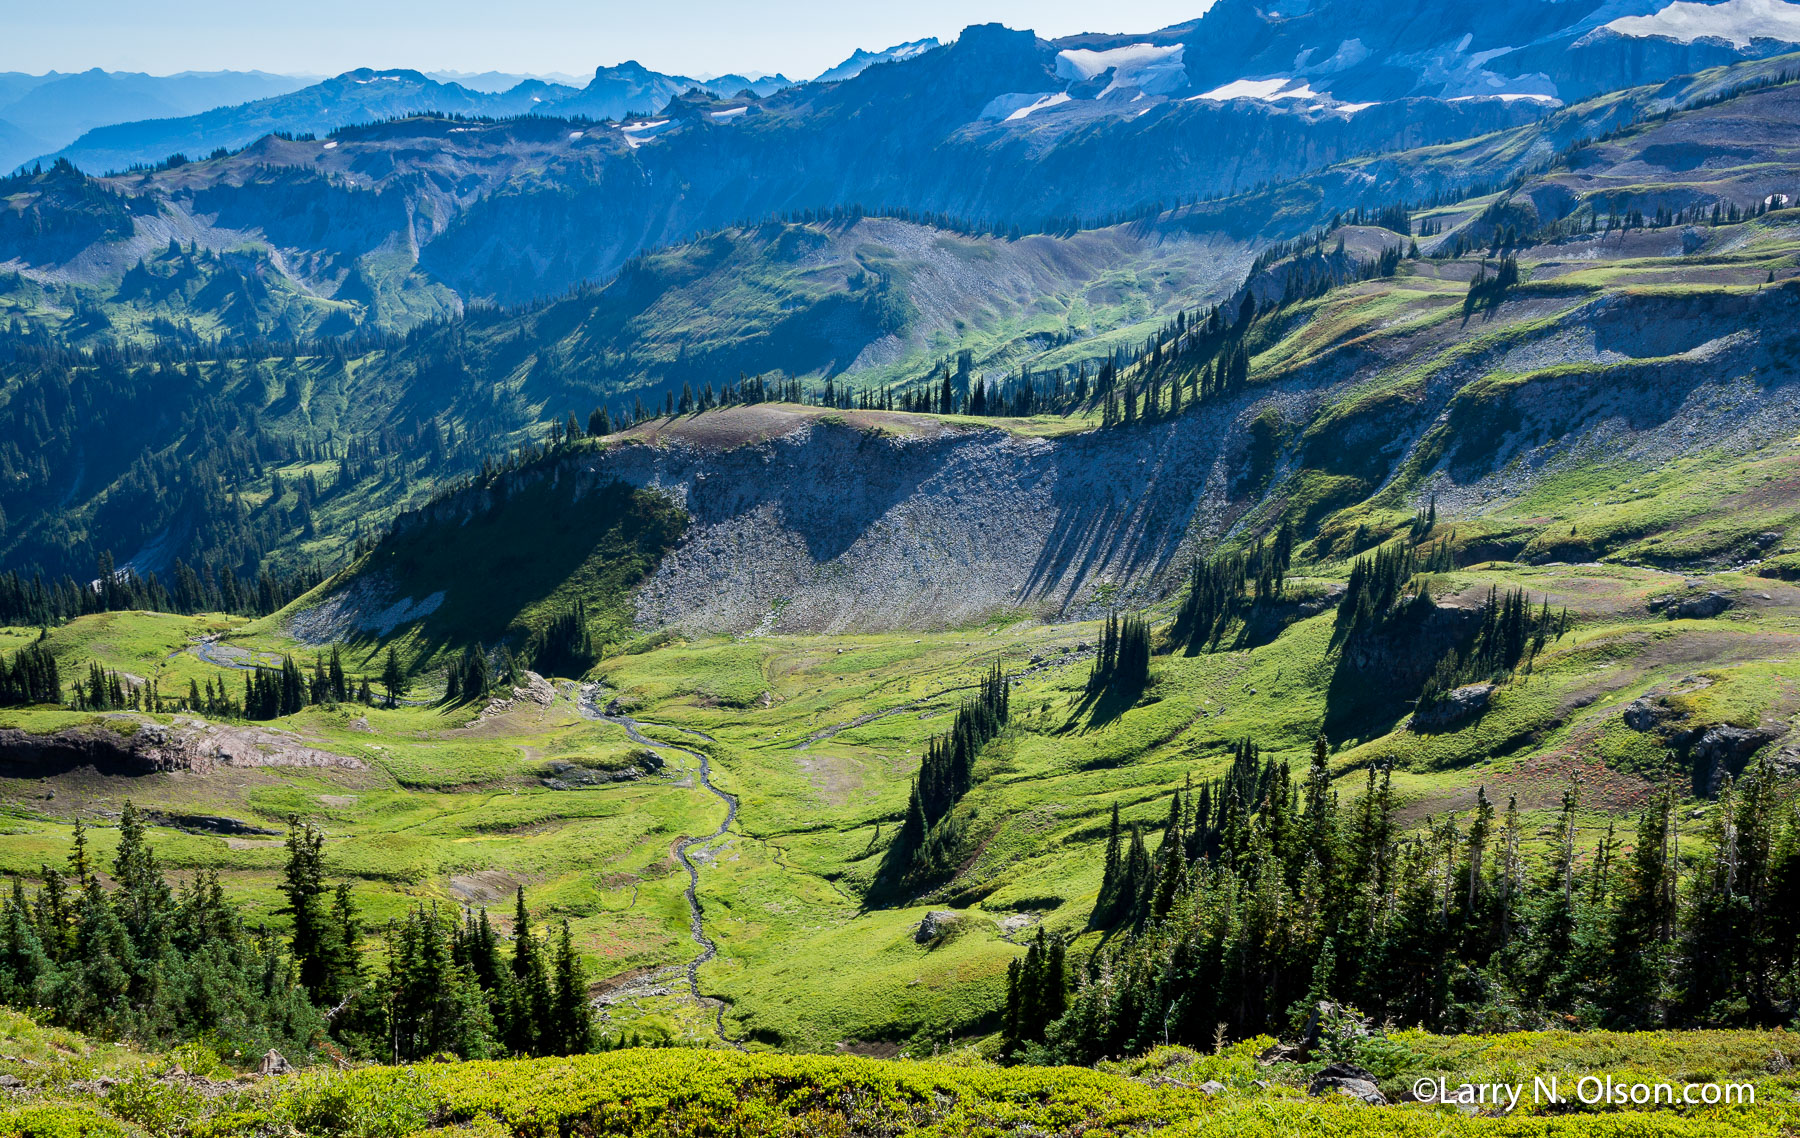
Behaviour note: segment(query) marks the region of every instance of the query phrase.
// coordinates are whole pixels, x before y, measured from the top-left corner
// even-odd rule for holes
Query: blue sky
[[[277,3],[261,0],[0,0],[0,70],[39,72],[97,67],[164,74],[182,70],[253,69],[290,73],[333,74],[358,66],[444,70],[590,74],[595,67],[634,58],[655,69],[688,74],[762,71],[806,78],[836,63],[857,47],[874,49],[931,35],[948,40],[969,23],[996,21],[1051,37],[1083,31],[1145,31],[1197,17],[1212,0],[962,0],[918,0],[898,4],[852,0],[642,0],[627,4],[604,0],[405,0],[311,0]]]

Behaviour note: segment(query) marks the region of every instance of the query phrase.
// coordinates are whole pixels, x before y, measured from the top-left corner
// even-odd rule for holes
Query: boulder
[[[1729,594],[1714,590],[1698,596],[1688,597],[1667,605],[1667,611],[1672,619],[1702,619],[1716,616],[1732,607],[1733,599]]]
[[[288,1073],[293,1069],[286,1059],[276,1049],[270,1049],[261,1059],[258,1070],[259,1074],[265,1077],[283,1075]]]
[[[1374,1076],[1364,1069],[1346,1062],[1330,1064],[1315,1076],[1309,1086],[1309,1093],[1318,1096],[1335,1093],[1350,1097],[1369,1105],[1388,1105],[1388,1101],[1377,1086]]]
[[[1490,682],[1462,686],[1447,693],[1430,703],[1419,705],[1412,718],[1412,726],[1415,731],[1437,731],[1452,727],[1478,716],[1487,709],[1496,686]]]
[[[1276,1042],[1259,1054],[1258,1061],[1262,1066],[1268,1066],[1283,1062],[1296,1062],[1301,1060],[1302,1056],[1297,1048],[1286,1043]]]
[[[1300,1039],[1293,1049],[1295,1058],[1302,1062],[1312,1056],[1321,1044],[1326,1026],[1330,1021],[1336,1021],[1338,1031],[1343,1035],[1354,1038],[1365,1038],[1370,1034],[1367,1021],[1343,1009],[1333,1001],[1319,1001],[1309,1016],[1302,1030]]]
[[[542,676],[534,672],[527,671],[523,674],[524,686],[513,688],[513,698],[518,701],[528,701],[547,708],[555,701],[555,691],[551,684]]]
[[[1216,1096],[1223,1093],[1227,1089],[1224,1085],[1216,1080],[1209,1080],[1197,1086],[1199,1091],[1209,1096]]]
[[[1654,729],[1665,720],[1673,717],[1673,712],[1661,704],[1647,697],[1642,697],[1627,704],[1622,713],[1622,717],[1627,727],[1640,732],[1646,732]]]
[[[929,944],[941,939],[961,920],[960,915],[952,911],[930,911],[922,920],[915,933],[915,942],[921,944]]]

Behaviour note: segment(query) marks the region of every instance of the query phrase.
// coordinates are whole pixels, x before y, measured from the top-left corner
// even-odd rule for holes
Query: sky
[[[298,3],[231,0],[0,0],[0,71],[77,71],[94,67],[164,74],[187,70],[257,70],[293,74],[335,74],[356,67],[590,75],[596,67],[634,59],[655,70],[691,75],[760,72],[805,79],[836,64],[858,47],[874,50],[929,36],[949,41],[966,25],[994,21],[1052,38],[1084,31],[1143,32],[1198,17],[1212,0],[918,0],[897,4],[852,0],[637,0],[628,4],[607,0],[309,0]]]

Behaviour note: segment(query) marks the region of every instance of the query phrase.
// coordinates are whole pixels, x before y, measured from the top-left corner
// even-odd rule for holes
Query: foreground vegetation
[[[842,1133],[993,1134],[1136,1134],[1372,1135],[1791,1136],[1800,1120],[1788,1032],[1526,1033],[1481,1037],[1397,1033],[1386,1041],[1382,1088],[1396,1105],[1368,1106],[1339,1095],[1308,1096],[1309,1079],[1323,1063],[1259,1062],[1266,1037],[1207,1051],[1159,1047],[1141,1058],[1086,1068],[997,1067],[966,1051],[931,1061],[890,1062],[852,1057],[754,1055],[685,1049],[633,1050],[577,1058],[314,1070],[278,1077],[242,1075],[205,1046],[147,1055],[38,1025],[18,1013],[0,1013],[0,1072],[18,1081],[0,1108],[0,1135],[35,1138],[307,1135],[311,1138],[393,1138],[424,1133],[534,1137],[561,1134],[793,1136]],[[1566,1087],[1590,1076],[1624,1083],[1729,1084],[1752,1088],[1754,1104],[1653,1108],[1533,1102],[1529,1094],[1509,1113],[1489,1106],[1473,1112],[1405,1100],[1413,1082],[1443,1076],[1448,1084],[1525,1083],[1553,1075]]]

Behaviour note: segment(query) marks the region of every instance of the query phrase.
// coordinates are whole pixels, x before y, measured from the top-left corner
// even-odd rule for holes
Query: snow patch
[[[1005,121],[1019,121],[1028,117],[1036,111],[1068,102],[1072,97],[1065,92],[1061,92],[1044,96],[1027,106],[1018,108],[1005,116]]]
[[[401,625],[416,622],[436,612],[446,599],[444,591],[436,591],[416,601],[408,597],[384,604],[390,594],[386,583],[365,578],[326,598],[313,607],[293,613],[288,620],[288,632],[305,644],[322,644],[358,633],[373,633],[385,638]]]
[[[1134,88],[1149,94],[1165,94],[1187,87],[1188,80],[1183,59],[1185,44],[1164,45],[1136,44],[1107,50],[1070,49],[1059,52],[1056,61],[1056,76],[1071,81],[1088,81],[1111,70],[1113,77],[1101,97],[1117,89]]]
[[[338,147],[338,142],[334,140],[323,143],[323,149],[329,150]]]
[[[713,121],[721,123],[728,122],[744,115],[749,110],[748,106],[741,106],[719,111],[710,112],[710,116]]]
[[[1317,99],[1324,96],[1313,90],[1308,83],[1288,77],[1276,77],[1267,79],[1238,79],[1200,95],[1190,97],[1187,101],[1205,100],[1226,101],[1237,99],[1252,99],[1270,102],[1292,99]]]
[[[586,131],[579,130],[571,131],[568,136],[569,140],[575,140],[584,137]]]
[[[1332,56],[1320,63],[1312,64],[1308,62],[1315,51],[1311,48],[1304,49],[1295,57],[1294,71],[1304,74],[1330,74],[1349,69],[1363,62],[1373,53],[1359,38],[1351,38],[1341,42]]]
[[[676,122],[672,118],[659,120],[635,121],[622,124],[618,127],[626,142],[634,149],[646,143],[656,136],[670,128]]]
[[[1723,39],[1739,50],[1748,49],[1755,38],[1800,43],[1800,5],[1777,0],[1729,0],[1715,4],[1677,0],[1651,15],[1620,17],[1603,26],[1609,30],[1634,38],[1658,37],[1690,44],[1702,38]]]
[[[1019,110],[1030,108],[1056,96],[1060,92],[1007,92],[991,99],[977,115],[977,119],[995,121],[1007,119]]]
[[[1489,95],[1467,95],[1451,97],[1447,102],[1459,102],[1485,98],[1495,98],[1508,103],[1521,100],[1541,103],[1547,105],[1560,105],[1560,100],[1552,96],[1542,94],[1511,92],[1502,92]]]

